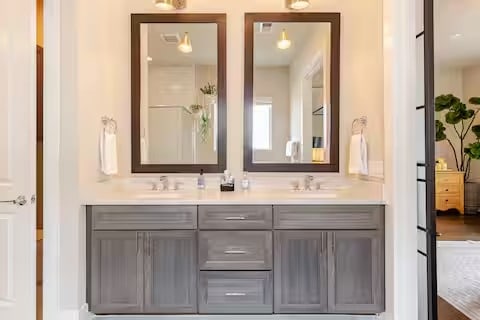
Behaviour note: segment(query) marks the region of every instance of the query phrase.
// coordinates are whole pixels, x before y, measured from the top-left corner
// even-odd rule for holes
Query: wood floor
[[[440,297],[438,297],[438,320],[472,320],[466,316]]]
[[[480,241],[480,216],[438,216],[437,219],[437,232],[441,235],[436,239],[439,241],[463,241],[467,240]]]

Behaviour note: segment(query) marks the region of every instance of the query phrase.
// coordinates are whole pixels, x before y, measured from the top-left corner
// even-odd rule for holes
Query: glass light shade
[[[172,10],[176,9],[174,5],[173,0],[155,0],[154,3],[157,8],[161,10]]]
[[[277,43],[277,47],[280,49],[285,50],[291,47],[291,42],[288,38],[285,30],[283,30],[281,36],[280,40]]]
[[[193,50],[192,46],[191,41],[187,32],[186,32],[183,39],[178,46],[178,50],[184,53],[191,53]]]
[[[324,162],[325,160],[325,149],[323,148],[313,148],[312,151],[312,158],[313,162]]]
[[[300,10],[308,8],[310,5],[310,1],[308,0],[287,0],[287,7],[294,10]]]

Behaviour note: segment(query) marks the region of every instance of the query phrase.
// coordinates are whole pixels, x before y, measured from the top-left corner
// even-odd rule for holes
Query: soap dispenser
[[[197,189],[201,190],[205,189],[206,186],[205,181],[204,171],[205,170],[201,169],[199,177],[197,179]]]
[[[243,175],[242,184],[242,190],[246,191],[250,189],[250,182],[248,176],[248,172],[245,171]]]

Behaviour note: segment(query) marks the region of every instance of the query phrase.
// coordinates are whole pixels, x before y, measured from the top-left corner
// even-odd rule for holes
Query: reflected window
[[[272,98],[263,98],[261,99],[256,99],[255,104],[253,108],[253,146],[254,150],[272,150]]]

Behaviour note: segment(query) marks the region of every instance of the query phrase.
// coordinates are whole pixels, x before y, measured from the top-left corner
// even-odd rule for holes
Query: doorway
[[[434,79],[436,132],[436,144],[435,148],[436,170],[437,247],[438,309],[438,320],[463,319],[480,319],[480,160],[480,156],[468,150],[480,150],[480,80],[480,36],[477,27],[480,16],[480,5],[478,1],[434,0],[434,32],[435,44],[434,67],[435,75]]]

